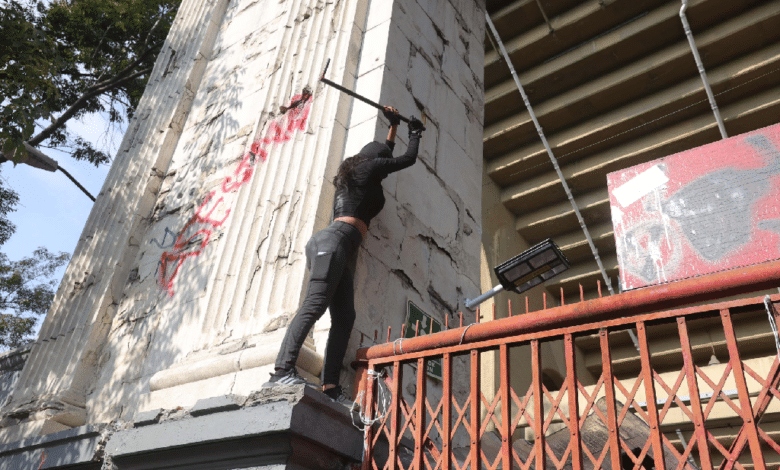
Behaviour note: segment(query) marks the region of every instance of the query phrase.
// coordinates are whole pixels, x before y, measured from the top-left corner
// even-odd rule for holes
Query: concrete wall
[[[266,381],[285,329],[301,300],[306,279],[304,247],[310,235],[330,222],[333,189],[332,178],[340,161],[372,139],[383,140],[388,125],[377,111],[317,82],[327,59],[333,59],[327,77],[408,115],[428,116],[418,164],[385,180],[386,208],[373,222],[358,256],[355,279],[357,316],[341,383],[351,385],[353,371],[348,367],[355,350],[391,325],[398,336],[409,299],[442,322],[463,308],[464,299],[478,294],[481,229],[483,7],[472,1],[360,0],[324,1],[185,0],[154,70],[149,85],[97,201],[17,389],[2,414],[19,418],[5,421],[5,437],[41,433],[40,421],[68,427],[131,418],[142,410],[193,405],[198,399],[233,393],[248,395]],[[326,314],[305,347],[298,367],[311,377],[319,373],[329,321]],[[402,125],[395,154],[406,150],[406,128]]]

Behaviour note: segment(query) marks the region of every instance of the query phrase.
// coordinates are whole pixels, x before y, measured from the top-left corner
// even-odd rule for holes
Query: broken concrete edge
[[[25,345],[0,354],[0,372],[13,371],[21,370],[25,363],[31,349],[31,344]]]
[[[99,435],[108,425],[106,424],[91,424],[42,436],[27,438],[21,440],[8,443],[0,444],[0,457],[22,448],[33,448],[44,447],[55,443],[59,444],[87,436]]]
[[[237,442],[260,437],[264,439],[282,439],[294,448],[297,442],[308,442],[343,460],[360,462],[363,450],[363,431],[354,426],[350,411],[318,391],[302,385],[292,386],[278,386],[258,391],[247,397],[228,395],[201,400],[191,409],[153,410],[137,414],[134,427],[118,431],[111,436],[106,445],[105,454],[115,463],[140,461],[142,456],[153,462],[156,455],[165,458],[177,449],[187,448],[188,459],[197,459],[197,453],[215,443]],[[204,458],[211,458],[212,448]]]
[[[237,443],[260,438],[277,443],[272,446],[254,451],[257,455],[248,458],[262,459],[265,452],[284,453],[294,450],[298,446],[321,449],[327,454],[340,461],[360,462],[363,450],[362,431],[355,427],[349,410],[318,391],[302,385],[292,386],[278,386],[257,391],[249,396],[227,395],[200,400],[190,409],[177,408],[172,410],[156,409],[138,413],[133,422],[117,422],[87,425],[38,437],[29,438],[0,445],[0,470],[43,465],[39,468],[56,468],[91,462],[111,461],[115,465],[126,461],[135,469],[139,458],[154,462],[156,457],[169,460],[171,451],[187,448],[186,458],[196,462],[202,449],[204,463],[214,456],[215,444],[233,441]],[[227,454],[221,458],[233,458]]]
[[[88,465],[101,460],[106,442],[113,432],[113,426],[106,424],[92,424],[49,434],[44,436],[28,438],[18,441],[0,445],[0,470],[14,470],[24,468],[55,468]]]
[[[272,388],[261,389],[248,396],[232,394],[206,398],[198,400],[191,408],[180,407],[171,409],[158,408],[139,412],[134,416],[132,423],[135,428],[160,423],[171,420],[178,420],[190,417],[197,417],[225,411],[231,411],[277,401],[285,400],[291,403],[300,400],[300,386],[277,386]]]

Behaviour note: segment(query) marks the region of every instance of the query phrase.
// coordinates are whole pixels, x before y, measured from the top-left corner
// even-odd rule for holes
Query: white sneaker
[[[299,374],[295,369],[280,375],[271,374],[270,380],[262,385],[262,388],[267,388],[282,385],[305,385],[311,387],[316,387],[316,385],[308,381]]]

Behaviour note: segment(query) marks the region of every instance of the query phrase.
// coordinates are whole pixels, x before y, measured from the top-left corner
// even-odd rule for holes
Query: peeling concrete
[[[353,376],[348,364],[360,342],[358,331],[399,328],[409,299],[440,320],[455,313],[466,296],[473,297],[479,283],[480,187],[457,173],[481,174],[481,78],[472,71],[475,47],[482,39],[481,23],[470,20],[479,10],[469,2],[429,4],[412,0],[384,2],[299,0],[284,3],[273,0],[184,0],[180,13],[192,30],[170,40],[153,75],[158,78],[128,132],[109,179],[77,249],[43,333],[45,347],[38,348],[17,405],[50,391],[56,396],[78,396],[89,422],[109,422],[169,403],[193,403],[213,391],[248,394],[266,378],[283,333],[304,294],[306,276],[304,246],[310,235],[330,222],[333,175],[344,154],[370,140],[383,140],[387,124],[376,112],[316,82],[324,64],[323,51],[333,56],[329,77],[366,92],[379,102],[391,102],[406,115],[425,113],[429,118],[417,165],[385,179],[386,208],[372,223],[354,268],[358,317],[340,382],[351,386]],[[329,320],[326,316],[316,327],[301,373],[317,375]],[[151,426],[192,418],[181,410],[149,419]],[[47,361],[68,376],[53,385],[42,381],[50,372]],[[383,36],[388,45],[370,52],[360,41]],[[405,152],[407,137],[401,130],[395,155]],[[166,272],[165,253],[174,256]],[[172,289],[160,288],[173,278]],[[222,7],[224,15],[209,12]]]

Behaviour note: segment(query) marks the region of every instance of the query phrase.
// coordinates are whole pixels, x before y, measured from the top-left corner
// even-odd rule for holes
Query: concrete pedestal
[[[349,411],[320,392],[303,386],[282,386],[271,389],[264,389],[248,397],[230,395],[203,399],[190,409],[156,410],[139,413],[132,423],[113,425],[89,425],[41,437],[10,443],[0,447],[0,470],[28,468],[43,469],[102,469],[106,470],[187,469],[229,470],[236,469],[315,469],[328,470],[347,469],[360,462],[362,455],[362,432],[353,426]]]

